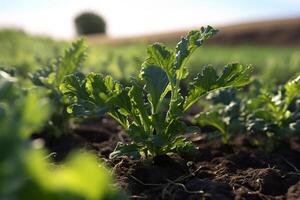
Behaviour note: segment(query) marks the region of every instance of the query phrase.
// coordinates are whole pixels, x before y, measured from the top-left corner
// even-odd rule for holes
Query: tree
[[[100,16],[94,13],[90,12],[84,12],[76,17],[75,19],[75,23],[76,29],[78,35],[86,35],[99,33],[101,34],[105,34],[106,32],[106,23],[104,19]]]

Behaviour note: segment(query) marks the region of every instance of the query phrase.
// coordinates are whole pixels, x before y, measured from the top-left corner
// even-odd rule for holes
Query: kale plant
[[[300,133],[300,107],[299,100],[296,98],[299,96],[300,84],[300,75],[298,74],[276,90],[275,92],[267,90],[261,90],[260,94],[257,98],[249,99],[246,106],[247,114],[246,125],[249,132],[253,134],[262,135],[266,136],[268,138],[266,142],[267,147],[269,150],[273,150],[281,144],[284,139],[290,138]]]
[[[71,103],[67,111],[77,116],[81,116],[96,115],[101,116],[106,113],[112,117],[122,125],[132,139],[132,143],[128,144],[119,143],[111,155],[111,159],[117,157],[124,155],[130,156],[134,158],[154,156],[171,153],[187,153],[194,149],[192,143],[188,141],[183,137],[183,133],[199,131],[196,128],[187,126],[181,119],[186,111],[202,97],[216,90],[233,87],[241,87],[248,83],[252,67],[244,67],[239,64],[230,64],[225,67],[219,76],[217,72],[212,66],[206,66],[194,79],[188,86],[188,93],[186,97],[181,94],[180,82],[188,77],[188,72],[187,64],[190,57],[198,47],[202,46],[203,42],[218,32],[210,26],[189,32],[187,36],[181,38],[174,51],[172,51],[160,43],[156,43],[148,47],[148,57],[142,65],[142,68],[138,77],[133,78],[129,87],[124,87],[116,81],[112,80],[111,76],[103,76],[99,74],[91,73],[86,76],[79,74],[68,75],[60,86],[61,92],[65,94]]]
[[[300,75],[297,75],[288,81],[284,86],[274,87],[270,87],[268,84],[263,86],[260,82],[254,81],[249,87],[247,92],[243,92],[238,95],[231,89],[228,90],[218,91],[209,95],[209,98],[213,104],[208,112],[202,112],[195,117],[194,122],[203,125],[209,125],[215,127],[219,132],[224,143],[228,143],[230,138],[237,133],[248,133],[255,137],[250,138],[253,144],[262,146],[271,151],[283,144],[283,141],[297,135],[300,131],[300,104],[298,98],[298,92],[300,88]]]
[[[31,142],[29,138],[32,133],[41,129],[51,114],[51,107],[48,99],[45,94],[45,90],[35,88],[29,91],[24,90],[20,88],[22,82],[11,76],[4,71],[0,71],[0,170],[0,200],[14,200],[18,199],[27,200],[37,199],[44,200],[54,199],[59,200],[76,200],[80,199],[89,200],[104,199],[119,200],[123,200],[127,199],[113,184],[111,173],[100,163],[96,157],[90,154],[81,152],[72,154],[62,165],[55,165],[42,148],[42,143],[40,140]]]
[[[66,102],[62,94],[59,90],[59,86],[62,82],[65,76],[74,73],[79,70],[85,60],[87,48],[83,39],[80,39],[72,44],[64,53],[59,59],[55,60],[53,64],[30,75],[32,82],[35,86],[43,88],[47,90],[52,103],[56,111],[48,122],[48,126],[44,129],[55,135],[58,135],[64,132],[68,129],[69,125],[69,115],[65,112],[66,108]]]
[[[244,108],[244,99],[238,96],[236,90],[229,88],[231,89],[220,90],[210,94],[206,98],[213,103],[209,107],[207,113],[206,111],[202,112],[195,116],[193,122],[202,126],[207,126],[205,125],[211,126],[217,129],[219,131],[215,132],[209,133],[208,138],[215,138],[216,134],[221,137],[223,143],[228,144],[230,140],[234,135],[245,131]]]

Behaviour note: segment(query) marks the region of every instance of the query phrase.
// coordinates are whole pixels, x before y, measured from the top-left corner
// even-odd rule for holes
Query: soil
[[[266,153],[260,149],[251,147],[247,137],[240,136],[231,141],[230,145],[223,145],[219,139],[207,141],[203,135],[187,135],[187,137],[193,141],[198,148],[197,154],[190,156],[180,156],[176,155],[168,156],[161,156],[157,157],[152,160],[133,160],[126,157],[115,160],[109,160],[108,157],[118,142],[129,142],[129,139],[121,128],[116,122],[108,118],[104,118],[100,120],[89,120],[76,127],[70,134],[56,138],[48,136],[45,134],[33,138],[42,137],[45,141],[46,147],[52,152],[56,161],[61,161],[72,150],[79,148],[85,148],[97,154],[106,161],[113,168],[116,180],[120,187],[124,189],[132,199],[148,199],[155,200],[159,199],[176,200],[192,200],[197,199],[216,200],[295,200],[300,199],[300,138],[296,138],[290,141],[277,151],[272,153]]]

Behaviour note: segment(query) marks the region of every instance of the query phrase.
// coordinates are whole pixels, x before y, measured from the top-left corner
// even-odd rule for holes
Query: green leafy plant
[[[208,108],[209,112],[202,112],[195,116],[193,123],[199,124],[202,126],[206,126],[206,125],[214,127],[218,130],[219,136],[221,136],[222,140],[224,144],[228,144],[232,136],[238,133],[245,131],[243,111],[243,103],[236,95],[236,91],[232,89],[221,90],[210,94],[207,99],[211,100],[213,104]],[[213,137],[208,137],[211,138]]]
[[[228,105],[224,106],[224,105],[215,106],[211,109],[212,111],[207,112],[203,112],[195,116],[194,123],[198,123],[202,126],[208,125],[211,126],[215,127],[219,132],[221,137],[224,144],[228,144],[232,136],[244,130],[243,120],[240,117],[240,109],[239,104],[235,103],[237,102],[233,102]]]
[[[248,113],[246,121],[247,130],[254,134],[261,134],[265,135],[268,139],[266,143],[268,149],[272,150],[278,146],[286,138],[290,138],[296,135],[300,132],[300,113],[299,100],[296,99],[299,95],[300,85],[300,76],[299,74],[294,77],[285,83],[284,87],[279,87],[276,91],[262,90],[257,98],[255,98],[248,100],[246,107]]]
[[[30,200],[35,199],[48,200],[52,199],[65,200],[76,200],[80,199],[85,200],[116,199],[121,200],[126,198],[114,187],[111,175],[104,165],[96,159],[96,157],[87,153],[75,153],[71,156],[61,165],[56,165],[47,157],[49,157],[41,147],[42,145],[41,141],[34,141],[31,143],[28,138],[34,132],[42,128],[50,115],[51,108],[48,100],[45,96],[45,91],[35,89],[28,91],[20,89],[20,84],[17,79],[0,70],[0,170],[0,199],[12,200],[15,199]]]
[[[139,77],[132,79],[130,87],[124,87],[109,76],[105,77],[99,74],[91,73],[86,76],[79,74],[68,75],[60,87],[61,92],[65,94],[71,103],[67,111],[78,116],[97,115],[101,116],[106,113],[119,122],[127,132],[132,139],[132,143],[128,144],[119,143],[110,158],[113,158],[124,155],[138,158],[142,155],[146,157],[160,155],[175,152],[180,153],[189,152],[193,149],[193,145],[183,137],[183,133],[199,131],[194,127],[188,127],[181,119],[184,113],[203,96],[220,89],[243,86],[249,82],[249,77],[252,67],[244,67],[238,64],[228,64],[220,75],[210,66],[205,67],[188,86],[188,95],[184,97],[181,93],[180,82],[188,77],[187,61],[195,50],[202,45],[204,41],[212,37],[217,31],[209,26],[207,27],[192,31],[177,44],[175,51],[170,50],[161,44],[157,43],[150,46],[147,51],[148,57],[142,65]]]
[[[47,90],[52,103],[56,111],[48,122],[48,127],[44,128],[55,135],[59,135],[67,130],[69,126],[69,115],[65,112],[66,108],[66,102],[62,94],[59,90],[59,86],[62,82],[65,76],[74,73],[79,70],[85,60],[86,56],[87,47],[84,40],[80,39],[72,44],[64,53],[64,54],[51,65],[30,75],[32,82],[35,86],[43,88]]]
[[[201,125],[209,125],[215,127],[218,131],[223,140],[224,143],[228,143],[230,137],[238,133],[248,133],[256,137],[250,137],[250,141],[255,145],[262,146],[268,151],[272,151],[284,144],[283,141],[297,135],[300,129],[300,109],[298,97],[299,97],[298,92],[300,88],[300,75],[296,75],[282,86],[276,87],[273,85],[264,84],[264,87],[259,81],[253,81],[246,92],[240,92],[238,96],[230,90],[219,91],[208,96],[214,105],[209,109],[212,111],[201,113],[194,118],[194,123],[198,123]]]

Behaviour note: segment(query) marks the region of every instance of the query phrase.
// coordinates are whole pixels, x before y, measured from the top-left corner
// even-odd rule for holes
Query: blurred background
[[[100,0],[63,0],[0,0],[0,68],[13,70],[20,75],[25,77],[32,72],[50,64],[52,59],[57,57],[69,43],[79,37],[85,37],[89,46],[89,55],[85,64],[85,70],[112,74],[117,78],[126,80],[132,75],[138,72],[141,64],[146,57],[146,48],[148,44],[158,41],[164,43],[168,46],[173,48],[180,39],[184,35],[190,30],[195,29],[208,25],[214,26],[220,30],[219,34],[205,46],[197,52],[190,62],[191,70],[197,72],[205,65],[213,64],[217,67],[233,62],[239,62],[254,65],[257,77],[264,81],[284,82],[300,70],[300,0],[263,0],[259,1],[243,0],[167,0],[163,1],[155,0],[130,0],[124,1],[112,0],[108,1]]]

